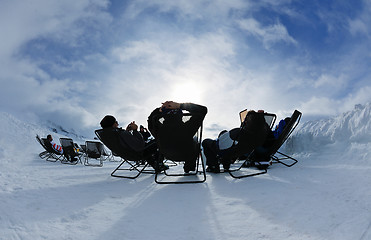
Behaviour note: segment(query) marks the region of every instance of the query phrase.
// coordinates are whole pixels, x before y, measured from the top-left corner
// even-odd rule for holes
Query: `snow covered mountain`
[[[287,143],[287,148],[292,152],[300,152],[317,151],[320,149],[328,147],[335,144],[340,144],[343,146],[348,147],[357,144],[370,144],[371,138],[371,102],[364,105],[359,104],[355,106],[353,110],[332,118],[315,121],[308,121],[300,124],[293,134],[292,138]]]

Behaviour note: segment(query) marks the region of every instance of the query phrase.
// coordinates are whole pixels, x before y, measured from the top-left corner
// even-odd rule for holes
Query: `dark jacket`
[[[221,155],[224,155],[223,158],[234,159],[245,154],[249,153],[256,148],[262,146],[265,142],[270,131],[270,129],[264,118],[264,114],[255,112],[249,112],[245,119],[245,120],[240,128],[233,129],[229,131],[231,139],[236,140],[236,144],[227,151],[226,151]]]
[[[136,152],[141,152],[144,150],[145,144],[144,140],[142,136],[137,130],[129,131],[119,128],[119,134],[121,143],[124,145],[126,144],[131,149],[135,151]]]
[[[137,131],[127,131],[121,128],[114,128],[110,127],[108,128],[104,128],[102,133],[100,133],[102,140],[107,147],[116,154],[129,160],[140,160],[143,155],[143,151],[145,147],[145,143],[141,134]]]
[[[191,115],[190,118],[186,116],[183,116],[183,113],[173,114],[167,114],[160,112],[160,108],[156,108],[150,115],[148,119],[148,129],[155,138],[161,152],[168,158],[172,160],[177,160],[196,159],[198,154],[199,147],[193,138],[200,127],[207,113],[207,107],[191,103],[184,103],[180,105],[180,109],[188,111]]]

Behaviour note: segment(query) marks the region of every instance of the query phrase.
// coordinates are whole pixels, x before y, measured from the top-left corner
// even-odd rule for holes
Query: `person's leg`
[[[157,145],[155,141],[156,140],[149,141],[151,142],[146,143],[146,146],[143,152],[144,159],[148,162],[149,165],[153,167],[156,171],[162,171],[168,169],[169,167],[163,163],[163,159],[160,159],[160,156]]]
[[[72,162],[73,161],[77,161],[78,159],[76,158],[76,154],[73,148],[73,146],[66,146],[68,147],[64,147],[63,153],[64,155],[67,159],[67,160]]]
[[[219,164],[217,157],[218,150],[216,141],[211,139],[206,139],[202,141],[203,151],[206,158],[206,164],[208,167],[208,171],[214,172],[218,172],[220,171]]]

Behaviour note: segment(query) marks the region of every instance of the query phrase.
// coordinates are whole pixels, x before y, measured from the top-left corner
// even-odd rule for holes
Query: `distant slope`
[[[307,122],[299,124],[298,128],[294,133],[291,139],[289,139],[288,144],[284,147],[292,152],[314,151],[335,143],[341,143],[346,146],[353,144],[368,144],[371,140],[371,102],[364,105],[359,104],[352,110],[335,117],[328,119]]]
[[[82,137],[75,133],[64,130],[62,132],[63,127],[60,127],[52,123],[38,125],[21,121],[10,114],[5,112],[0,112],[0,157],[12,158],[15,153],[22,153],[27,154],[35,152],[41,152],[43,149],[36,140],[34,136],[38,135],[45,138],[48,134],[52,134],[55,140],[61,137],[68,137],[72,138],[79,143],[85,141]],[[59,141],[55,141],[58,143]]]

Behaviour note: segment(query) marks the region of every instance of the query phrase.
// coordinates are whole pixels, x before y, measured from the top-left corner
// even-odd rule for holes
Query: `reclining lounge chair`
[[[149,170],[145,170],[149,164],[143,160],[143,156],[135,152],[127,146],[120,145],[121,143],[118,129],[112,128],[108,128],[104,129],[100,129],[95,131],[96,135],[99,139],[107,148],[111,150],[113,155],[116,156],[121,157],[122,161],[112,172],[110,176],[115,177],[132,179],[136,178],[143,173],[149,173],[153,174],[156,172]]]
[[[180,173],[178,169],[178,171],[172,171],[173,169],[170,164],[170,170],[163,170],[163,174],[167,177],[161,178],[162,173],[157,172],[155,176],[155,182],[161,184],[172,184],[195,183],[201,183],[206,181],[206,172],[202,154],[201,153],[202,131],[202,125],[199,130],[194,137],[195,142],[197,142],[197,149],[198,155],[196,161],[196,169],[194,172],[186,173]],[[185,162],[181,160],[181,156],[175,159],[170,159],[166,158],[166,153],[161,155],[168,161],[172,161],[174,163],[178,162],[183,163]],[[194,180],[186,180],[183,178],[179,182],[179,177],[187,177],[185,176],[190,176]],[[172,164],[175,166],[181,166],[181,164]],[[200,175],[200,173],[202,177],[200,178],[196,175]],[[183,171],[183,168],[177,168],[180,169]]]
[[[101,142],[93,141],[86,141],[85,144],[84,164],[86,166],[93,166],[102,167],[103,165],[103,158],[102,149],[103,145]],[[94,159],[99,162],[97,163],[93,163],[89,162],[89,159]]]
[[[78,159],[77,161],[70,161],[65,157],[61,162],[61,163],[66,164],[75,165],[79,162],[82,163],[81,161],[82,153],[78,152],[76,152],[75,148],[75,144],[71,138],[59,138],[60,142],[63,149],[64,155],[70,157],[70,158],[75,157],[79,158]]]
[[[170,168],[162,173],[157,172],[155,178],[155,182],[161,184],[173,184],[196,183],[201,183],[206,181],[206,173],[203,158],[201,153],[202,131],[202,122],[207,110],[205,107],[205,112],[200,113],[196,112],[193,116],[190,112],[185,112],[177,116],[164,116],[167,118],[175,118],[171,120],[164,119],[160,113],[153,111],[149,119],[149,129],[155,138],[160,150],[160,160],[170,161],[178,163],[174,167],[170,166]],[[187,136],[182,136],[180,132],[184,133],[185,128],[189,130]],[[200,122],[200,126],[195,129],[196,122]],[[188,172],[187,168],[195,164],[195,170],[192,166]],[[200,107],[204,112],[204,107]],[[178,129],[182,129],[182,131],[177,131]],[[174,121],[178,116],[178,120]],[[192,137],[192,135],[190,135],[196,132]],[[185,159],[186,156],[189,159]]]
[[[255,149],[250,153],[248,155],[245,161],[241,164],[239,168],[235,169],[229,171],[229,174],[234,178],[241,178],[254,176],[263,174],[267,173],[267,168],[261,168],[261,171],[254,171],[253,173],[236,175],[234,173],[240,171],[243,166],[249,166],[251,162],[255,163],[255,166],[259,167],[261,159],[255,159],[258,158],[262,158],[265,162],[270,160],[274,163],[280,163],[288,167],[290,167],[297,163],[298,161],[292,157],[288,155],[278,151],[288,138],[294,130],[299,123],[302,115],[302,113],[297,110],[295,110],[291,117],[289,122],[288,122],[280,135],[268,149],[263,149],[260,147]],[[288,164],[286,160],[290,160],[292,163]],[[274,123],[270,125],[272,127]]]
[[[45,150],[39,154],[40,158],[45,159],[46,159],[46,161],[54,162],[59,161],[57,160],[63,161],[64,157],[64,155],[55,150],[51,145],[49,141],[45,138],[41,138],[37,135],[36,134],[36,139]]]

